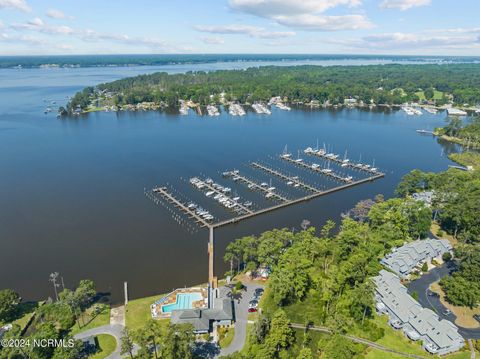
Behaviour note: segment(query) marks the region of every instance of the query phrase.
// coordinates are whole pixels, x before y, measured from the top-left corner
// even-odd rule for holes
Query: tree
[[[423,273],[424,271],[424,273],[428,272],[428,266],[427,262],[424,262],[422,265],[421,269]]]
[[[62,339],[64,339],[67,344],[71,341],[75,341],[74,342],[73,346],[69,346],[68,344],[64,346],[59,346],[55,349],[53,354],[52,359],[77,359],[81,357],[81,353],[83,348],[83,344],[80,340],[75,340],[69,335]]]
[[[133,358],[133,353],[134,343],[129,331],[128,328],[124,328],[121,339],[121,354],[129,354],[130,358],[134,359]]]
[[[264,343],[264,341],[269,331],[270,327],[270,322],[268,318],[269,317],[263,316],[265,315],[260,314],[257,319],[254,323],[253,328],[251,334],[252,337],[254,342],[260,344]]]
[[[290,326],[290,322],[286,314],[283,310],[279,309],[274,313],[272,319],[269,333],[265,341],[265,347],[270,348],[268,351],[278,352],[282,349],[289,347],[293,342],[295,337],[293,330]]]
[[[0,322],[6,322],[12,319],[17,309],[20,302],[20,296],[14,291],[10,289],[0,290]]]
[[[158,359],[158,353],[157,344],[162,335],[162,331],[158,321],[153,319],[149,319],[143,327],[139,329],[136,333],[136,340],[142,348],[144,353],[148,353],[151,347],[155,357],[157,359]]]
[[[326,358],[331,359],[349,359],[354,358],[356,354],[362,350],[362,348],[353,343],[349,340],[338,334],[336,334],[327,340],[321,339],[319,343],[319,347],[323,353]]]
[[[442,254],[442,258],[444,262],[448,262],[452,260],[452,254],[450,252],[446,252]]]
[[[301,349],[297,357],[297,359],[313,359],[313,355],[312,351],[309,347],[305,347]]]

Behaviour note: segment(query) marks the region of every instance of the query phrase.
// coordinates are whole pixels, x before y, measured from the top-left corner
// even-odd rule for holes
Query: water
[[[250,170],[248,162],[258,160],[285,169],[274,156],[281,153],[286,143],[294,154],[308,145],[315,146],[317,138],[342,155],[347,149],[349,159],[373,163],[386,173],[386,178],[254,218],[236,225],[221,228],[216,233],[216,274],[222,276],[227,267],[222,258],[225,247],[232,239],[277,227],[298,228],[304,218],[319,228],[328,219],[339,220],[340,215],[360,200],[381,193],[388,197],[393,195],[394,188],[403,175],[415,168],[427,171],[442,171],[451,163],[445,155],[457,147],[414,132],[418,128],[431,129],[444,124],[445,114],[408,116],[403,112],[303,110],[295,109],[289,112],[275,110],[271,116],[260,116],[250,112],[242,119],[224,114],[215,118],[152,112],[130,113],[95,113],[90,116],[60,120],[52,113],[44,116],[45,100],[65,103],[65,98],[84,86],[159,69],[159,67],[0,70],[0,258],[0,288],[14,288],[26,299],[42,299],[54,293],[47,276],[54,271],[60,272],[67,287],[72,287],[82,278],[94,278],[99,290],[111,292],[113,302],[122,300],[123,281],[128,281],[131,298],[167,292],[174,288],[207,282],[207,233],[204,229],[191,234],[171,218],[171,213],[144,197],[143,189],[167,183],[188,197],[208,200],[188,185],[188,177],[207,176],[223,182],[220,173],[227,169],[239,168],[260,180],[270,180],[262,172]],[[161,70],[176,71],[237,67],[238,63],[166,66]],[[228,212],[216,207],[215,212],[228,217]],[[238,188],[239,195],[247,196],[249,191]],[[324,183],[310,176],[310,180]]]
[[[181,309],[190,309],[192,308],[192,304],[194,301],[198,301],[203,299],[203,298],[202,294],[198,292],[193,292],[195,293],[182,293],[176,294],[176,301],[175,303],[166,305],[162,307],[162,313],[166,313]]]

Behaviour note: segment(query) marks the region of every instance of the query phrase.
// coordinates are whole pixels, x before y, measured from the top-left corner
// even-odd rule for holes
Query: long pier
[[[293,176],[288,176],[272,168],[262,165],[261,164],[256,162],[252,162],[251,165],[256,168],[260,169],[268,173],[276,176],[286,181],[290,181],[297,185],[298,186],[306,189],[312,192],[317,193],[321,192],[321,190],[309,185],[302,181],[297,178],[299,177]]]
[[[202,181],[205,186],[206,187],[217,194],[220,194],[225,197],[235,205],[235,207],[237,207],[244,211],[246,213],[253,213],[253,211],[242,204],[238,202],[233,200],[234,199],[227,195],[226,195],[221,191],[214,187],[210,184],[205,181],[202,180]]]
[[[290,200],[286,198],[273,191],[269,191],[268,188],[266,188],[256,183],[250,179],[244,176],[240,175],[238,171],[229,171],[229,176],[233,178],[237,178],[240,182],[247,184],[249,188],[258,190],[266,194],[266,195],[270,194],[272,198],[279,200],[283,202],[287,202]]]
[[[204,219],[195,213],[195,211],[190,209],[183,203],[176,199],[172,194],[168,192],[166,187],[157,187],[152,190],[152,192],[159,194],[165,198],[169,202],[184,212],[191,217],[195,219],[197,224],[200,223],[202,228],[204,226],[207,227],[211,227],[212,225]]]
[[[313,156],[319,157],[323,159],[337,163],[345,167],[347,167],[363,171],[374,174],[380,172],[376,170],[374,170],[370,167],[366,167],[367,165],[359,163],[350,162],[346,162],[342,159],[338,157],[335,157],[327,156],[327,153],[322,151],[316,151],[308,152],[304,151],[304,153],[308,155]]]
[[[317,173],[319,173],[328,177],[330,177],[336,180],[343,182],[351,183],[352,181],[353,180],[348,180],[345,178],[333,172],[325,172],[324,169],[312,167],[313,166],[302,161],[297,161],[289,157],[282,155],[279,157],[284,160],[297,166],[305,168]]]
[[[385,176],[384,172],[376,174],[376,175],[349,183],[332,188],[328,190],[323,191],[311,194],[310,195],[293,200],[287,200],[286,202],[275,205],[274,206],[259,210],[252,213],[240,216],[222,221],[216,223],[211,226],[214,228],[218,228],[227,225],[237,223],[243,220],[262,214],[270,212],[289,206],[314,199],[318,197],[330,194],[345,189],[365,183],[370,182]]]

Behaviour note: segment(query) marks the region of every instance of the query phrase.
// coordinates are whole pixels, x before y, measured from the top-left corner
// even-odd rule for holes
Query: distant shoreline
[[[196,54],[188,55],[95,55],[43,56],[0,56],[0,69],[65,68],[112,67],[155,66],[204,64],[226,62],[259,62],[312,61],[356,61],[361,60],[372,61],[376,60],[391,63],[445,64],[460,63],[480,63],[480,57],[470,56],[411,56],[389,55],[357,55],[353,54],[345,55],[283,54]]]

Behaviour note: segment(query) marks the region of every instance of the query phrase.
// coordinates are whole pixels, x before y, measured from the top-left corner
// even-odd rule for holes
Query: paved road
[[[418,293],[418,301],[423,307],[432,309],[433,311],[437,313],[440,318],[448,320],[455,324],[456,316],[452,313],[448,315],[444,315],[444,313],[447,309],[440,301],[439,297],[432,296],[428,296],[428,292],[430,285],[445,276],[452,273],[456,268],[454,264],[451,262],[442,265],[431,270],[426,274],[422,275],[419,279],[411,282],[408,286],[408,293],[412,295],[413,291]],[[467,339],[480,339],[480,328],[472,328],[474,329],[460,327],[457,325],[460,334]]]
[[[226,348],[221,349],[219,355],[222,356],[228,355],[243,349],[245,343],[248,317],[248,305],[249,301],[253,299],[255,289],[264,287],[262,285],[250,283],[251,284],[246,284],[246,290],[241,292],[241,297],[237,297],[234,301],[235,319],[235,328],[234,337],[230,346]]]
[[[358,343],[364,344],[370,347],[383,351],[396,354],[402,356],[410,358],[419,359],[424,359],[425,357],[417,355],[406,353],[401,352],[384,346],[374,342],[361,338],[344,334],[340,334],[344,337]],[[332,334],[333,330],[327,327],[319,326],[312,326],[307,329]],[[306,329],[305,325],[293,323],[292,322],[291,327],[299,329]]]
[[[121,358],[120,351],[120,346],[123,328],[125,328],[121,325],[113,325],[110,324],[91,329],[80,333],[75,335],[74,338],[80,340],[92,336],[96,336],[100,334],[107,334],[111,335],[116,338],[117,344],[116,350],[110,355],[105,359],[116,359]]]

